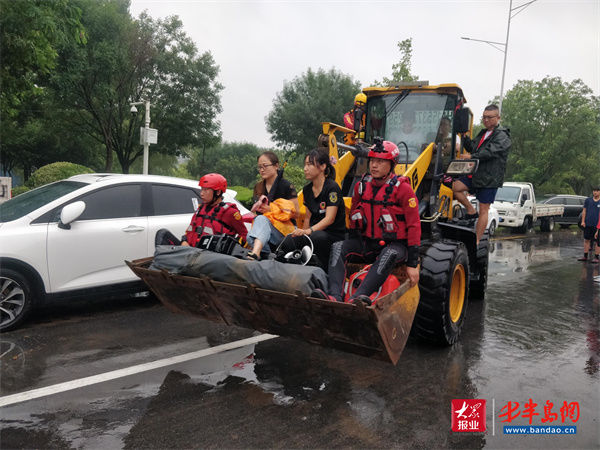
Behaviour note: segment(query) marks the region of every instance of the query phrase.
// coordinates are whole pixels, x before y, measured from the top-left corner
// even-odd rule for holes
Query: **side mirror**
[[[58,227],[62,229],[71,229],[70,224],[74,221],[79,218],[86,208],[86,204],[82,201],[78,201],[67,205],[61,210],[60,219]]]
[[[472,119],[472,113],[469,108],[462,108],[457,110],[454,117],[454,131],[457,133],[464,133],[469,131],[470,124]]]

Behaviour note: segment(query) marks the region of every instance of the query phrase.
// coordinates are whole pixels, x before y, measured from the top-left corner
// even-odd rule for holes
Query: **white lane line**
[[[67,391],[132,375],[151,370],[192,360],[272,339],[278,337],[278,335],[264,334],[253,337],[205,349],[134,366],[74,380],[45,387],[6,396],[0,397],[0,407],[6,406]]]

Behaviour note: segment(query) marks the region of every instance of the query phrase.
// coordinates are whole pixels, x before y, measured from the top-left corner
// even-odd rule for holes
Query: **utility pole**
[[[513,8],[512,6],[513,0],[510,0],[507,24],[507,29],[505,42],[497,42],[479,39],[475,39],[467,37],[461,37],[461,39],[486,43],[498,50],[504,53],[503,67],[502,70],[500,94],[500,98],[498,106],[501,114],[504,95],[504,86],[508,46],[510,30],[511,20],[514,17],[537,0],[532,0],[519,6]]]

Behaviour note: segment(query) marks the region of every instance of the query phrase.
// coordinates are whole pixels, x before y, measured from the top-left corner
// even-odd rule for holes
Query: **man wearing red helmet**
[[[329,264],[329,285],[327,293],[320,290],[312,292],[313,296],[341,302],[343,297],[343,286],[346,262],[374,262],[360,286],[353,294],[351,302],[361,301],[367,304],[372,304],[369,296],[382,285],[398,262],[405,261],[411,286],[417,285],[419,279],[418,262],[421,230],[417,199],[408,179],[394,174],[394,168],[398,160],[399,152],[395,143],[376,139],[376,144],[372,146],[368,154],[370,174],[364,175],[359,183],[355,184],[350,215],[351,238],[333,244]]]
[[[191,246],[195,247],[203,235],[216,235],[225,234],[234,236],[238,235],[245,239],[247,234],[247,230],[237,207],[234,203],[227,203],[223,201],[223,196],[227,188],[227,181],[221,174],[211,173],[202,177],[199,181],[201,189],[200,195],[202,203],[194,214],[185,234],[180,241],[166,230],[158,230],[156,238],[156,244]]]

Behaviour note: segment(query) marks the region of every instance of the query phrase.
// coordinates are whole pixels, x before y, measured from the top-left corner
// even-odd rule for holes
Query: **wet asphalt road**
[[[0,408],[0,448],[262,448],[267,447],[446,448],[599,448],[600,439],[600,343],[599,322],[600,284],[593,279],[600,274],[598,266],[575,261],[581,253],[581,236],[574,228],[549,234],[537,233],[524,237],[505,235],[492,242],[487,300],[469,304],[467,321],[460,342],[451,348],[437,348],[410,340],[397,366],[282,338],[277,338],[173,365],[11,405]],[[0,396],[5,396],[208,348],[254,336],[252,331],[226,327],[170,313],[152,300],[141,298],[70,306],[59,304],[21,329],[1,335]],[[550,400],[558,417],[552,424],[577,426],[576,435],[505,435],[501,408],[511,401],[524,405],[530,398],[538,404],[531,424],[543,426],[544,406]],[[486,433],[451,432],[451,399],[486,399]],[[564,402],[579,404],[579,419],[567,416],[562,424],[560,409]],[[518,416],[509,425],[529,425],[529,420]]]

